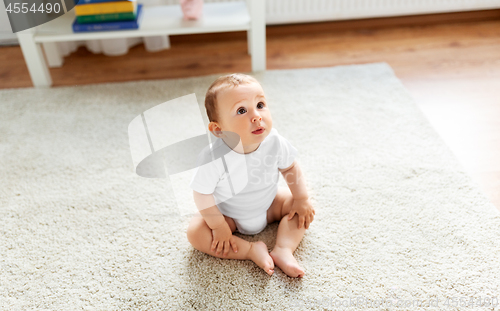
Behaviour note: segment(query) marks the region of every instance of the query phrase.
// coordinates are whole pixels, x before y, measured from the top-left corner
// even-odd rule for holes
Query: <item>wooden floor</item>
[[[387,62],[403,82],[433,126],[488,197],[500,210],[500,10],[405,17],[305,24],[267,27],[267,68],[272,69],[318,67],[377,62]],[[115,57],[91,54],[83,47],[66,58],[63,67],[50,69],[55,86],[72,85],[151,79],[176,78],[230,72],[247,72],[251,71],[250,58],[247,54],[246,34],[242,32],[233,33],[178,36],[171,37],[171,49],[154,53],[147,53],[142,45],[131,48],[127,55]],[[32,84],[19,47],[1,47],[0,52],[0,88],[30,87]]]

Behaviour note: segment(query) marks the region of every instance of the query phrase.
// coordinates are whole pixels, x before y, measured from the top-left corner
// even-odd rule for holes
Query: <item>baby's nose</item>
[[[252,120],[252,122],[261,121],[262,121],[262,117],[260,116],[255,116]]]

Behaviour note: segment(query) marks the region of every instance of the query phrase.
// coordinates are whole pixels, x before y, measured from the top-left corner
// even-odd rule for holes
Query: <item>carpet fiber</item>
[[[438,303],[438,307],[453,310],[452,299],[496,297],[500,291],[500,214],[466,173],[415,105],[413,100],[386,63],[310,69],[268,71],[254,75],[262,84],[268,98],[275,128],[299,150],[299,159],[316,212],[316,217],[294,255],[306,272],[304,279],[291,279],[278,269],[270,277],[252,262],[213,258],[196,250],[187,241],[188,216],[180,216],[168,179],[146,179],[133,174],[127,132],[128,123],[143,111],[171,99],[194,93],[202,105],[206,89],[218,75],[172,80],[147,81],[44,89],[16,89],[0,91],[0,310],[143,310],[200,309],[243,310],[304,308],[309,309],[330,309],[358,301],[358,309],[368,302],[400,304],[401,309],[415,309],[408,302]],[[272,250],[277,229],[277,222],[255,236],[240,236],[252,241],[263,240]]]

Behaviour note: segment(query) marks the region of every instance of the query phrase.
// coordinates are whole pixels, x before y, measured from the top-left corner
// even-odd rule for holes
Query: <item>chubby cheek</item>
[[[272,118],[270,114],[268,114],[264,119],[264,121],[267,126],[268,127],[272,127],[273,121],[272,123]]]
[[[244,124],[244,122],[236,122],[233,126],[234,131],[239,135],[242,140],[242,141],[246,140],[247,132],[250,130],[249,127]]]
[[[268,127],[272,127],[273,121],[272,123],[272,118],[270,117],[266,119],[267,122],[266,122],[268,126]]]

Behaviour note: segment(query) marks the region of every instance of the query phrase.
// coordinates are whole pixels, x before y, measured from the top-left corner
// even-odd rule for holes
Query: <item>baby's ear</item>
[[[209,123],[208,128],[209,130],[214,136],[219,137],[222,135],[222,130],[220,126],[217,122],[213,122],[213,121]]]

